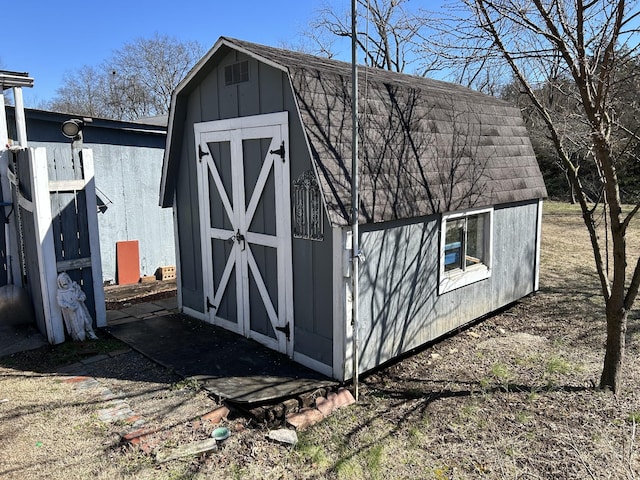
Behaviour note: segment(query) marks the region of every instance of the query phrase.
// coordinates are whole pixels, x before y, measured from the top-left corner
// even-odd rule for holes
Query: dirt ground
[[[640,421],[640,313],[632,310],[629,323],[624,389],[618,397],[596,389],[603,361],[604,329],[602,306],[585,229],[572,206],[548,202],[545,208],[540,292],[493,316],[363,379],[360,403],[337,411],[320,423],[299,434],[299,442],[294,448],[267,439],[268,428],[233,414],[221,423],[231,429],[231,436],[212,452],[158,464],[157,454],[196,440],[205,439],[216,425],[199,419],[220,405],[200,391],[195,383],[183,380],[105,336],[96,344],[49,347],[0,359],[0,479],[52,478],[219,479],[479,479],[639,479],[640,471],[637,425]],[[121,435],[139,425],[152,431],[143,447],[122,442]],[[125,420],[103,421],[105,410],[116,398],[131,410]],[[640,250],[640,229],[633,230],[629,244],[636,253]],[[68,382],[77,367],[93,382]]]

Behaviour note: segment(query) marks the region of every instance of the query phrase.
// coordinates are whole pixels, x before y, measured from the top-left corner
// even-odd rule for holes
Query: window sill
[[[465,271],[459,270],[454,270],[447,272],[442,272],[438,290],[440,295],[448,292],[488,278],[491,276],[491,270],[485,265],[476,265],[467,268]]]

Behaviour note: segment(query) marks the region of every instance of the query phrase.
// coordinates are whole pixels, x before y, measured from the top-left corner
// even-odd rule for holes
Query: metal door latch
[[[242,251],[244,251],[246,247],[245,237],[240,232],[238,228],[236,235],[235,234],[235,239],[238,243],[242,242],[241,252]]]
[[[227,241],[235,242],[240,243],[242,242],[242,246],[241,250],[244,251],[246,247],[245,236],[240,233],[239,228],[236,233],[227,239]]]

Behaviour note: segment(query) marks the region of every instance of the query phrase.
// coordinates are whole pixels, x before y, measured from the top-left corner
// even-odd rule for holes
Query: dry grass
[[[601,300],[584,229],[574,207],[549,202],[544,220],[541,291],[491,318],[368,377],[363,382],[361,403],[337,412],[300,435],[300,443],[293,449],[267,441],[264,430],[257,427],[234,431],[221,450],[195,458],[156,465],[152,455],[117,443],[118,426],[97,421],[98,400],[41,371],[22,357],[1,361],[0,397],[10,401],[0,404],[0,478],[125,478],[404,479],[640,479],[640,461],[636,428],[640,418],[640,361],[640,328],[637,311],[632,312],[629,326],[625,389],[619,397],[592,388],[598,381],[603,355],[604,329]],[[172,375],[148,364],[135,366],[146,374],[136,379],[126,367],[132,362],[144,361],[133,353],[114,371],[95,371],[98,381],[123,393],[132,405],[164,430],[158,436],[161,448],[205,436],[207,430],[186,420],[213,406],[192,390],[176,388]],[[631,231],[633,249],[638,247],[640,231]],[[118,368],[129,372],[123,380]]]

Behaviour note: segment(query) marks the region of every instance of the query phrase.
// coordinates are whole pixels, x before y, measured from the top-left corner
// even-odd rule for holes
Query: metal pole
[[[352,347],[354,398],[358,402],[359,394],[359,348],[358,329],[359,325],[358,318],[359,285],[358,281],[359,273],[359,251],[358,228],[359,214],[358,210],[359,198],[358,185],[359,181],[358,170],[358,81],[357,58],[357,42],[356,38],[357,32],[357,0],[351,0],[352,14],[352,30],[351,34],[352,44],[352,180],[351,184],[352,202]]]

